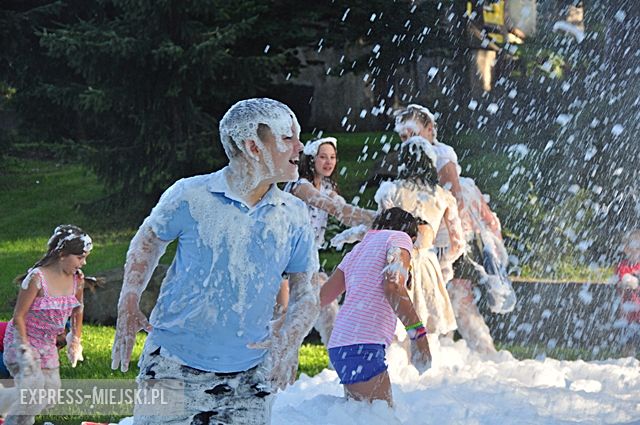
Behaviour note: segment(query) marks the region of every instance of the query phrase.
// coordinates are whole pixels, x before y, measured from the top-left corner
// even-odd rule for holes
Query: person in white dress
[[[333,137],[325,137],[309,141],[305,145],[299,166],[300,179],[286,185],[285,190],[300,198],[307,204],[310,217],[310,223],[314,230],[316,246],[318,250],[326,247],[325,236],[329,215],[336,217],[343,225],[350,226],[365,225],[370,226],[375,216],[375,211],[360,208],[346,202],[344,198],[339,195],[337,182],[335,177],[338,158],[337,149],[337,139]],[[338,300],[321,309],[319,317],[314,327],[320,335],[322,341],[326,346],[330,337],[338,310]],[[328,278],[325,272],[321,270],[314,274],[313,281],[320,288]],[[279,297],[279,306],[286,306],[287,288],[286,281],[282,285]]]
[[[398,207],[414,215],[419,221],[418,235],[411,262],[412,276],[409,293],[418,314],[424,321],[434,362],[438,361],[438,337],[453,331],[457,328],[454,312],[437,257],[433,248],[434,240],[439,228],[443,227],[447,233],[451,242],[451,252],[460,256],[464,246],[463,233],[455,198],[438,184],[438,177],[435,164],[436,156],[432,147],[427,140],[419,136],[414,136],[402,144],[399,155],[398,179],[382,183],[376,193],[375,198],[381,210]],[[400,332],[399,339],[404,339]]]
[[[437,236],[435,244],[438,249],[440,263],[445,281],[451,280],[448,290],[452,301],[458,326],[458,331],[472,349],[485,353],[492,353],[496,351],[489,329],[478,309],[472,290],[472,282],[484,282],[489,291],[492,311],[499,313],[511,312],[515,304],[515,294],[506,274],[508,259],[502,239],[500,222],[497,217],[491,210],[484,196],[477,187],[472,179],[460,177],[460,168],[455,151],[449,146],[437,140],[437,129],[434,115],[424,106],[411,104],[397,114],[395,130],[403,141],[417,135],[421,136],[431,144],[437,156],[436,166],[439,183],[455,197],[467,245],[464,256],[460,256],[451,248],[447,233],[441,230]],[[476,255],[472,258],[472,253],[479,251],[485,256],[486,262]],[[491,269],[486,271],[483,264]]]

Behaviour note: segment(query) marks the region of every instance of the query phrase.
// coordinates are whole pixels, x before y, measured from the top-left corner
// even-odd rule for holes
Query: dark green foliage
[[[324,47],[351,48],[358,60],[348,64],[342,72],[368,67],[372,69],[371,83],[378,89],[380,99],[386,98],[390,88],[401,84],[394,74],[413,55],[438,44],[436,1],[427,1],[414,8],[409,2],[348,0],[317,2],[304,8],[294,0],[184,1],[115,0],[90,0],[30,1],[4,2],[0,12],[2,44],[0,81],[15,92],[8,105],[18,113],[21,132],[28,134],[31,140],[73,146],[114,195],[108,199],[123,202],[142,195],[152,200],[176,178],[206,172],[220,167],[227,162],[217,138],[217,122],[230,105],[239,99],[267,94],[272,97],[285,96],[286,88],[272,83],[299,72],[298,49]],[[370,53],[374,44],[380,44],[379,53]]]
[[[22,119],[23,128],[36,138],[54,142],[71,139],[83,153],[88,163],[120,201],[139,194],[155,197],[176,178],[206,172],[220,167],[227,161],[217,139],[217,122],[230,105],[242,98],[257,96],[269,91],[273,76],[296,72],[298,64],[293,49],[311,34],[292,23],[301,12],[292,2],[243,1],[96,1],[31,1],[8,3],[0,9],[3,49],[0,59],[6,72],[0,78],[17,91],[11,103]]]
[[[464,25],[457,21],[462,15],[458,10],[460,1],[450,1],[429,0],[418,2],[396,0],[392,1],[373,2],[364,0],[334,1],[333,7],[341,10],[343,19],[330,21],[329,25],[330,29],[324,44],[331,46],[345,44],[345,40],[356,40],[345,50],[346,56],[341,67],[334,70],[331,74],[340,75],[354,69],[369,73],[367,81],[375,95],[375,100],[381,107],[409,103],[426,94],[421,92],[421,75],[420,62],[427,57],[455,57],[461,46]]]

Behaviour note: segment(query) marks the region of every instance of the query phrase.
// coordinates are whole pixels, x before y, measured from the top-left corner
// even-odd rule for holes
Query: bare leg
[[[470,348],[481,353],[495,353],[496,351],[489,329],[480,313],[478,308],[474,301],[473,293],[471,287],[471,281],[460,279],[453,279],[450,284],[448,290],[454,311],[458,327],[458,331],[465,340]]]
[[[345,395],[347,398],[359,401],[364,401],[385,400],[391,406],[393,406],[393,401],[390,381],[388,372],[384,371],[366,382],[344,385]]]
[[[491,91],[493,81],[493,72],[496,60],[496,52],[491,50],[485,50],[479,49],[476,54],[476,77],[481,81],[482,87],[485,92]]]

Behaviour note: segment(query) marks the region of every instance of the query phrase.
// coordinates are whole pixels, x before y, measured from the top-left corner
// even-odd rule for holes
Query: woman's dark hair
[[[431,186],[438,185],[438,176],[436,167],[434,162],[427,152],[423,143],[413,142],[409,141],[402,144],[399,151],[398,172],[398,178],[420,183],[425,183]],[[424,143],[428,143],[425,139]]]
[[[315,174],[315,157],[310,155],[301,154],[301,157],[298,170],[300,177],[304,178],[309,181],[313,183],[314,178]],[[336,172],[337,168],[337,151],[334,146],[331,142],[327,142],[321,144],[318,148],[327,144],[333,147],[336,152],[336,166],[334,170],[330,176],[324,179],[329,180],[334,191],[338,192],[338,188],[337,181],[335,177]]]
[[[372,229],[379,230],[393,230],[405,232],[412,238],[416,237],[418,232],[418,223],[416,218],[410,213],[398,207],[392,207],[381,212],[375,217],[372,225]]]

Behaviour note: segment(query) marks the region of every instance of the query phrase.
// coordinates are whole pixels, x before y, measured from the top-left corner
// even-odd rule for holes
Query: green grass
[[[90,255],[85,272],[89,275],[122,265],[128,242],[133,233],[133,229],[117,226],[115,218],[103,217],[98,214],[90,214],[81,207],[104,197],[104,191],[95,176],[80,165],[59,163],[54,161],[40,161],[9,158],[0,175],[0,203],[6,212],[0,215],[0,226],[2,233],[0,244],[0,298],[7,300],[14,298],[17,289],[13,282],[15,277],[25,272],[45,253],[47,240],[57,224],[71,223],[80,226],[94,237],[95,246],[94,255]],[[0,315],[11,313],[12,309],[9,303],[3,303],[0,309]]]

